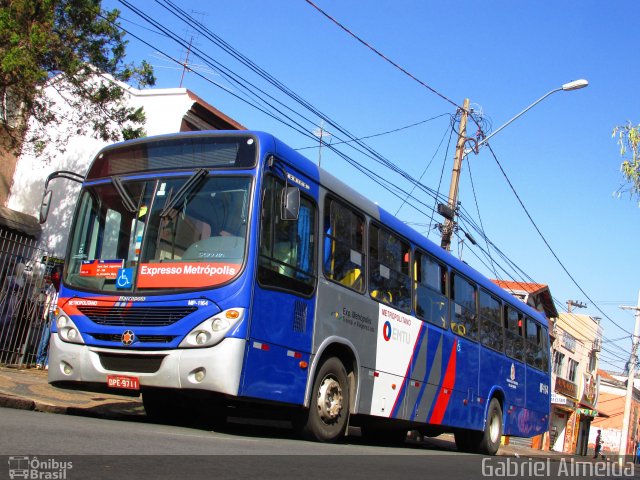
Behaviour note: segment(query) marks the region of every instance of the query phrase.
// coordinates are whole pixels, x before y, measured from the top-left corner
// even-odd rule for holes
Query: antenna
[[[185,35],[190,37],[189,44],[186,51],[184,55],[184,60],[185,61],[181,62],[183,68],[179,85],[179,88],[182,88],[183,83],[185,75],[187,71],[192,71],[189,65],[189,58],[191,53],[192,47],[196,44],[199,37],[199,32],[192,28],[187,28]],[[204,12],[192,10],[190,12],[191,17],[193,17],[198,24],[203,24],[204,17],[208,15]]]

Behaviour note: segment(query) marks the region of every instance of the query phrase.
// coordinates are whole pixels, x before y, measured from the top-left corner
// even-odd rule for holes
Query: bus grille
[[[178,321],[197,310],[196,306],[173,307],[169,306],[165,307],[123,307],[101,306],[79,306],[80,312],[96,324],[112,326],[165,326],[170,325]]]
[[[99,356],[102,366],[105,370],[121,372],[148,373],[154,373],[158,371],[165,356],[166,355],[143,355],[129,355],[115,354],[100,352]]]
[[[136,334],[135,337],[136,340],[142,343],[169,343],[173,341],[176,336],[168,335],[140,335]],[[96,339],[101,341],[118,342],[122,342],[122,334],[94,334],[90,333],[90,335]]]

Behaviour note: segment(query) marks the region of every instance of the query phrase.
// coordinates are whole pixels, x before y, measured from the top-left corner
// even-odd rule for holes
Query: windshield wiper
[[[175,195],[165,206],[160,214],[160,217],[164,217],[193,190],[195,189],[208,174],[207,169],[198,169],[182,186]]]
[[[137,211],[137,206],[124,186],[120,178],[121,177],[114,176],[112,179],[113,184],[123,203],[125,208],[132,213]]]

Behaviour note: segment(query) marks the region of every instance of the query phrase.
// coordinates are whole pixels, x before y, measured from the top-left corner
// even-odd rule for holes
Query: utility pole
[[[586,304],[578,301],[573,300],[569,300],[566,302],[568,306],[568,313],[571,313],[573,307],[580,308],[586,308],[587,306]]]
[[[631,413],[631,407],[633,395],[636,366],[638,358],[637,353],[639,343],[640,331],[640,290],[639,292],[637,306],[620,306],[621,309],[630,310],[635,310],[635,321],[634,334],[632,340],[632,347],[629,362],[626,394],[622,430],[619,451],[619,460],[621,464],[624,463],[625,456],[627,451],[627,444],[629,432],[629,425]]]
[[[449,194],[448,203],[448,209],[442,204],[438,205],[438,212],[445,217],[445,221],[441,228],[442,237],[441,242],[441,247],[450,252],[451,238],[455,228],[455,218],[457,207],[457,203],[459,180],[465,151],[466,135],[466,128],[470,102],[468,98],[464,100],[461,116],[458,141],[457,142]]]

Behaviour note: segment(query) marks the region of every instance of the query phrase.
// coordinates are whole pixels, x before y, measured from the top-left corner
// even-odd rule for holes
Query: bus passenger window
[[[372,298],[395,307],[402,311],[409,312],[411,307],[410,248],[409,244],[390,232],[371,224],[369,231],[369,293]]]
[[[260,243],[258,271],[258,280],[262,286],[283,290],[287,290],[304,295],[309,295],[314,291],[316,281],[315,270],[315,241],[316,209],[312,202],[302,194],[298,220],[282,220],[280,213],[280,200],[284,186],[284,182],[269,175],[265,180],[260,231]]]
[[[364,292],[364,266],[365,262],[364,243],[364,218],[330,197],[325,199],[324,232],[323,264],[325,276],[329,279],[338,282],[346,287],[360,292]]]
[[[479,299],[480,309],[480,338],[482,344],[494,350],[501,352],[504,350],[502,310],[500,301],[488,293],[480,289]]]
[[[436,261],[433,257],[418,251],[415,260],[415,305],[416,315],[420,318],[443,328],[447,328],[447,322],[448,300],[446,296],[446,282],[447,272],[445,267]]]
[[[451,330],[459,335],[473,340],[477,340],[478,334],[478,322],[476,301],[477,291],[476,287],[471,283],[459,275],[455,273],[452,276],[452,290],[453,312],[451,323]]]
[[[527,364],[536,368],[544,371],[544,367],[545,363],[544,358],[546,356],[544,352],[545,344],[543,337],[544,331],[540,325],[530,318],[526,318],[526,337],[527,343],[526,360]]]
[[[523,327],[524,315],[518,311],[510,307],[506,307],[505,322],[505,353],[512,358],[524,362],[525,343],[523,336]]]

